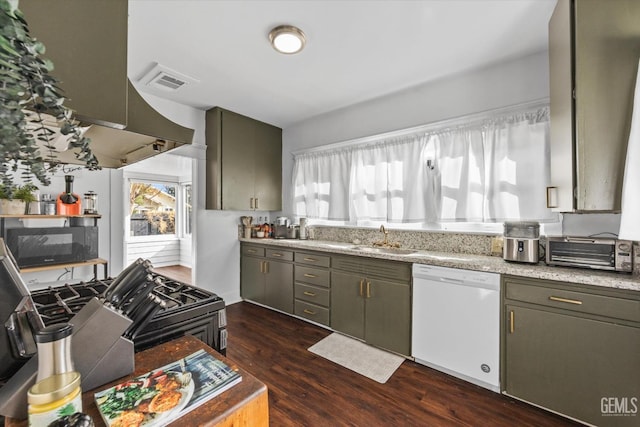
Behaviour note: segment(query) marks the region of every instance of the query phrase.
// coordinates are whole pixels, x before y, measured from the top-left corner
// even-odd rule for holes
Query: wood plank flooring
[[[309,347],[331,333],[327,330],[297,319],[250,303],[242,302],[227,306],[228,330],[227,356],[266,384],[269,390],[270,418],[271,426],[486,426],[572,426],[577,424],[553,414],[407,360],[401,366],[385,384],[380,384],[307,351]]]
[[[191,276],[192,272],[191,268],[179,265],[172,265],[174,266],[160,267],[153,268],[153,271],[157,273],[186,284],[191,284]]]

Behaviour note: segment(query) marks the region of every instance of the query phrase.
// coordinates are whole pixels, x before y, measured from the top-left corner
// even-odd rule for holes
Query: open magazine
[[[95,394],[95,399],[99,410],[108,427],[135,426],[148,427],[165,425],[201,405],[241,381],[242,376],[222,361],[202,349],[179,360]]]

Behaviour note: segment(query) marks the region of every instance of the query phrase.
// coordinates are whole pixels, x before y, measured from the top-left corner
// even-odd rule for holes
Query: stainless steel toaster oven
[[[575,237],[561,236],[563,237],[547,237],[546,264],[552,265],[578,267],[625,272],[632,272],[633,268],[632,241],[603,238]]]

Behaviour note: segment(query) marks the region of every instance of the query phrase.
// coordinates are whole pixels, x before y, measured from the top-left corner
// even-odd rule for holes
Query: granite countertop
[[[397,253],[369,252],[358,248],[353,243],[329,241],[285,239],[250,239],[240,238],[241,242],[266,245],[301,250],[311,250],[336,254],[352,255],[414,263],[426,264],[447,267],[514,275],[533,278],[552,280],[621,289],[640,291],[640,277],[626,273],[619,273],[595,270],[552,266],[548,266],[543,262],[536,264],[527,264],[507,262],[500,257],[482,255],[418,250],[409,254]]]

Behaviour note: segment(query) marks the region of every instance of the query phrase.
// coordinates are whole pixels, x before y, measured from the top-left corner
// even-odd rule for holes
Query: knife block
[[[75,370],[81,374],[81,386],[84,392],[127,375],[133,372],[135,368],[134,357],[134,346],[133,342],[122,337],[125,330],[131,325],[132,321],[114,309],[106,306],[96,298],[92,298],[69,322],[73,325],[72,354]],[[27,418],[27,391],[36,382],[38,363],[36,354],[17,373],[12,376],[0,390],[0,414],[6,417],[21,419]]]

